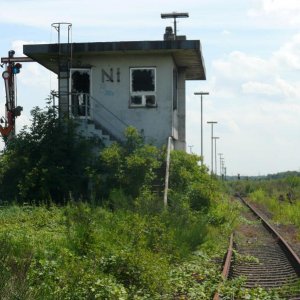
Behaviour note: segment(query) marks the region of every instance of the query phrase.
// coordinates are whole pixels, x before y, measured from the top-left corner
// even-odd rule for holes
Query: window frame
[[[129,70],[130,76],[129,103],[129,107],[132,108],[156,108],[157,106],[157,76],[156,67],[150,66],[140,66],[136,67],[130,67]],[[154,72],[154,91],[133,91],[133,71],[135,70],[153,70]],[[134,104],[132,101],[132,97],[141,97],[141,104]],[[147,103],[147,98],[148,96],[148,100],[154,97],[154,103],[152,104]]]

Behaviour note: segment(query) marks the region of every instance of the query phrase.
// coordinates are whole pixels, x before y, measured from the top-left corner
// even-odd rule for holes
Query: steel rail
[[[240,196],[237,196],[252,212],[262,223],[263,225],[272,235],[278,242],[282,249],[285,253],[294,269],[295,269],[296,273],[300,276],[300,259],[299,257],[284,238],[279,233],[262,215],[262,214],[258,212],[256,208],[247,201]],[[227,280],[230,272],[233,252],[233,234],[231,234],[228,248],[225,261],[223,267],[222,274],[221,274],[223,281]],[[221,300],[218,289],[214,296],[213,300]]]
[[[272,234],[279,242],[284,251],[292,261],[293,262],[293,266],[298,275],[300,276],[300,259],[299,257],[284,238],[277,231],[253,206],[240,196],[239,195],[239,199],[260,219],[261,219],[263,224]]]
[[[226,256],[225,262],[223,268],[222,274],[221,274],[223,281],[227,280],[229,273],[231,265],[232,256],[233,252],[233,234],[231,234],[230,238],[229,245]],[[214,296],[213,300],[219,300],[220,298],[219,292],[217,291]]]

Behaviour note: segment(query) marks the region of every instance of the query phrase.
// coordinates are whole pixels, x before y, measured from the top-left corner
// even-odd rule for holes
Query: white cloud
[[[52,22],[69,22],[81,27],[90,27],[115,28],[122,28],[126,27],[137,28],[136,26],[142,26],[142,28],[146,28],[160,26],[157,22],[153,22],[153,15],[157,15],[159,21],[161,12],[180,11],[185,11],[187,6],[186,3],[174,3],[174,1],[168,0],[161,1],[159,0],[154,0],[150,3],[147,1],[141,1],[133,0],[124,5],[118,0],[112,0],[104,2],[96,0],[86,0],[84,3],[80,0],[65,0],[61,1],[55,0],[30,0],[22,1],[24,4],[23,9],[20,9],[20,1],[1,0],[0,22],[5,23],[23,24],[29,26],[49,27]],[[189,9],[195,8],[200,4],[195,0],[189,0],[188,5]],[[13,12],[12,14],[7,14],[7,10]],[[126,16],[126,22],[124,22],[124,16]]]
[[[222,137],[219,143],[220,149],[231,162],[231,169],[235,173],[239,171],[240,166],[244,163],[239,152],[251,154],[252,163],[248,165],[248,174],[257,174],[259,166],[263,163],[268,172],[282,171],[288,169],[297,169],[295,162],[299,161],[296,150],[300,145],[296,136],[299,136],[300,126],[299,120],[300,114],[300,79],[298,75],[300,62],[300,38],[297,34],[266,58],[240,51],[234,51],[212,62],[213,75],[209,81],[213,89],[212,94],[217,94],[213,107],[209,107],[207,114],[213,115],[215,119],[219,121],[216,134]]]
[[[280,49],[273,54],[273,59],[276,63],[278,67],[286,67],[298,70],[300,70],[300,34],[296,34],[298,35],[293,36],[293,38],[282,46],[281,45]]]
[[[258,7],[249,9],[248,14],[251,17],[253,17],[260,22],[265,25],[280,27],[286,26],[295,27],[299,26],[300,22],[299,18],[300,8],[300,0],[256,0]]]
[[[277,85],[281,90],[287,98],[287,100],[294,100],[299,101],[300,91],[300,81],[295,82],[291,82],[291,80],[285,80],[281,78],[277,78],[276,83]]]
[[[221,33],[222,35],[227,36],[231,35],[231,32],[228,30],[223,30]]]
[[[291,12],[291,11],[295,12],[300,11],[300,4],[299,0],[262,0],[262,6],[263,10],[267,13],[282,12]]]
[[[243,85],[242,86],[242,91],[247,94],[261,94],[268,95],[268,96],[280,94],[280,92],[281,92],[279,88],[275,86],[270,84],[252,81],[241,84]]]
[[[249,80],[254,77],[264,77],[269,76],[273,69],[273,66],[267,61],[256,56],[251,56],[244,53],[240,51],[233,51],[225,58],[213,61],[213,67],[216,72],[223,77],[227,79],[232,79],[240,81],[241,80]]]
[[[276,96],[286,100],[294,100],[300,97],[300,82],[298,74],[300,67],[300,34],[297,34],[277,50],[270,54],[270,58],[263,59],[258,56],[249,55],[240,51],[234,51],[221,59],[214,60],[212,64],[214,72],[213,85],[222,89],[219,93],[224,95],[228,94],[230,87],[235,87],[235,94],[240,90],[245,94],[258,94],[268,96]]]

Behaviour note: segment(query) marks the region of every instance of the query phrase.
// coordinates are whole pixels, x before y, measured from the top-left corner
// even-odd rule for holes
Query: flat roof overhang
[[[70,51],[70,47],[72,47],[72,56],[73,60],[81,60],[85,57],[99,55],[145,54],[168,54],[172,55],[176,65],[186,69],[186,80],[206,80],[206,75],[204,63],[202,54],[201,45],[199,40],[172,40],[170,41],[140,41],[118,42],[98,42],[88,43],[56,44],[39,44],[23,45],[23,53],[48,69],[57,74],[59,58],[67,55]]]

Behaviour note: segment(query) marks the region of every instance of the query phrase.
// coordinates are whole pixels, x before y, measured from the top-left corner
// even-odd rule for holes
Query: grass
[[[269,292],[260,289],[255,292],[242,288],[242,278],[221,284],[220,264],[228,243],[228,236],[240,220],[239,215],[241,207],[224,196],[220,196],[212,202],[209,212],[192,211],[184,207],[176,209],[176,213],[163,211],[159,213],[147,214],[136,211],[120,210],[114,211],[81,203],[59,207],[55,206],[47,207],[40,206],[26,207],[10,206],[0,210],[0,289],[1,299],[26,299],[30,300],[49,299],[152,299],[211,299],[218,287],[224,298],[236,297],[238,299],[265,299]]]
[[[201,241],[201,229],[197,224],[202,224],[200,215],[189,217],[189,222],[184,223],[177,216],[167,214],[163,215],[146,216],[133,212],[121,210],[113,213],[102,208],[81,204],[76,206],[58,207],[34,207],[26,208],[11,206],[0,211],[0,244],[1,277],[0,292],[4,300],[16,297],[23,299],[159,299],[164,295],[170,295],[177,292],[176,284],[169,279],[169,274],[175,272],[176,266],[185,261],[187,254],[196,249],[194,242],[190,243],[190,237],[185,235],[190,229],[190,235],[196,230]],[[181,228],[174,225],[181,221]]]
[[[300,201],[292,202],[292,203],[285,201],[279,201],[278,197],[272,196],[268,196],[261,188],[251,193],[249,196],[252,200],[266,207],[271,214],[274,221],[282,224],[291,225],[289,224],[295,225],[300,230]]]

